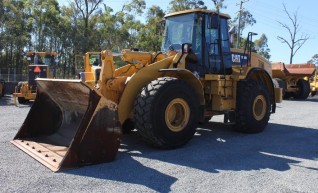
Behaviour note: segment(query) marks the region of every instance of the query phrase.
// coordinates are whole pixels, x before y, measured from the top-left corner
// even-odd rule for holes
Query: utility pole
[[[245,1],[241,0],[240,4],[239,15],[239,21],[238,26],[237,39],[236,48],[238,48],[240,41],[240,37],[241,33],[240,32],[241,18],[242,7],[243,3],[250,1],[248,0],[243,0]]]

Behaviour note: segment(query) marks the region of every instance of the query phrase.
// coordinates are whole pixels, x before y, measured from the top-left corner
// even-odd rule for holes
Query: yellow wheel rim
[[[168,104],[168,105],[165,111],[165,121],[167,126],[171,131],[175,132],[179,132],[183,130],[185,128],[189,121],[190,113],[190,109],[187,102],[184,99],[178,98],[174,99]]]
[[[266,113],[266,100],[264,96],[262,95],[258,95],[255,99],[253,105],[253,114],[254,118],[258,121],[261,121],[264,117]]]

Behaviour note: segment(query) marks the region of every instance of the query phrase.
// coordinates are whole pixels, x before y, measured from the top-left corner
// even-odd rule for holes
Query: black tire
[[[23,97],[18,97],[18,100],[19,104],[24,104],[29,100],[27,100]]]
[[[302,100],[307,99],[310,93],[310,83],[307,81],[303,79],[299,79],[297,82],[298,91],[294,94],[294,98],[296,99],[300,99]]]
[[[317,93],[317,91],[312,91],[311,93],[311,97],[314,97]]]
[[[137,129],[140,134],[147,143],[156,147],[169,149],[176,148],[183,145],[189,141],[193,136],[200,118],[199,103],[193,89],[190,87],[182,80],[170,77],[160,77],[150,83],[142,89],[135,102],[135,121]]]
[[[270,114],[270,102],[269,93],[266,87],[260,82],[253,80],[242,81],[238,82],[237,100],[236,119],[235,130],[246,133],[258,133],[263,131],[267,125],[269,120]]]

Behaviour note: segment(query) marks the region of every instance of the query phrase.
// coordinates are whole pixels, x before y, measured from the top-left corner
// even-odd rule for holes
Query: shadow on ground
[[[172,184],[179,179],[167,174],[167,167],[173,170],[176,165],[212,173],[217,173],[222,170],[225,171],[246,171],[268,169],[279,171],[285,171],[290,169],[290,165],[298,165],[300,159],[316,160],[318,156],[318,129],[297,127],[293,126],[276,124],[269,124],[264,132],[257,134],[248,135],[239,133],[232,131],[231,127],[220,123],[210,122],[197,129],[197,133],[194,137],[188,144],[181,148],[173,150],[159,150],[150,147],[143,142],[137,132],[133,132],[123,137],[121,147],[116,159],[114,162],[90,166],[63,172],[68,174],[88,176],[96,178],[118,181],[143,185],[153,190],[161,192],[169,192]],[[149,165],[148,159],[152,160],[151,165]],[[309,169],[318,170],[317,168],[307,168]]]

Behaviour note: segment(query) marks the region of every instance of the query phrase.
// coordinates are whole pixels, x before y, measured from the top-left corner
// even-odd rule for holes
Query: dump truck
[[[311,96],[315,96],[318,90],[318,79],[317,68],[314,76],[313,76],[309,79],[310,83],[311,90],[310,94]]]
[[[277,81],[280,85],[281,88],[283,88],[283,99],[287,99],[292,97],[296,99],[302,100],[306,99],[309,95],[311,91],[309,80],[310,76],[311,78],[315,72],[316,69],[314,64],[286,64],[282,62],[273,62],[272,65],[272,72],[273,78],[277,80]]]
[[[165,19],[165,27],[161,52],[145,52],[126,49],[122,50],[122,59],[128,63],[124,67],[115,68],[112,50],[101,51],[102,66],[98,82],[98,88],[92,86],[81,80],[37,79],[37,97],[21,128],[11,142],[16,146],[53,171],[56,171],[93,164],[113,161],[118,151],[123,130],[135,128],[145,142],[157,148],[168,149],[178,148],[189,142],[194,135],[199,124],[215,115],[224,115],[226,122],[231,124],[236,131],[247,133],[257,133],[263,131],[267,125],[271,114],[275,112],[276,102],[282,89],[275,89],[270,74],[262,68],[253,66],[250,59],[246,64],[233,65],[228,34],[228,23],[229,15],[208,10],[196,9],[166,14]]]
[[[17,99],[20,104],[24,104],[30,100],[35,100],[37,91],[37,88],[35,80],[37,78],[54,78],[55,76],[55,71],[54,66],[58,61],[57,56],[57,52],[28,52],[27,51],[26,58],[28,62],[28,80],[26,81],[18,82],[18,84],[15,88],[15,93],[14,91],[13,96],[14,104],[17,105]]]

